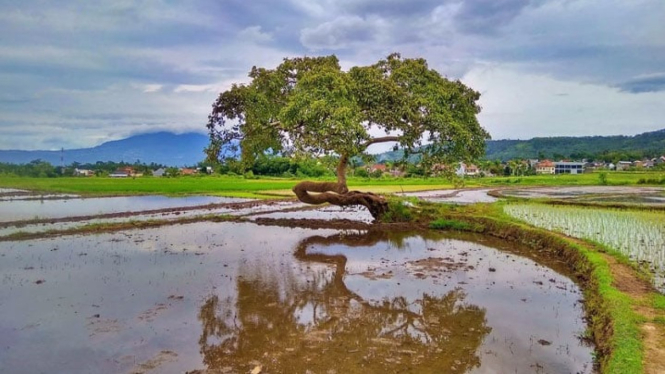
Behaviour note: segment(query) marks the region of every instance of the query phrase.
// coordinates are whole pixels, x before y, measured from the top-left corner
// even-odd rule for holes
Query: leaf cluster
[[[250,163],[266,152],[314,156],[329,154],[351,157],[363,154],[371,144],[393,141],[396,146],[405,149],[405,157],[414,152],[423,152],[422,161],[425,165],[475,159],[484,155],[484,141],[490,136],[478,123],[476,116],[480,111],[478,101],[480,94],[458,81],[450,81],[428,66],[424,59],[405,59],[396,53],[372,65],[355,67],[343,72],[336,56],[294,58],[286,59],[274,69],[253,68],[249,75],[251,83],[243,85],[234,85],[228,90],[221,93],[215,102],[207,125],[212,143],[207,149],[209,159],[217,159],[222,146],[234,143],[240,147],[243,160]],[[375,136],[376,132],[389,135]]]

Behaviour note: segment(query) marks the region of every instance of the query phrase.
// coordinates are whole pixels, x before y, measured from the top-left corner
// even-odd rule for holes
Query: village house
[[[140,177],[144,175],[142,173],[138,173],[133,167],[129,166],[125,166],[117,169],[113,172],[109,174],[109,177],[117,178],[136,177]]]
[[[75,168],[73,174],[75,176],[86,176],[84,177],[94,176],[94,174],[95,174],[93,170],[85,169],[81,169]]]
[[[164,168],[158,168],[152,172],[152,175],[156,177],[163,177],[165,174],[166,173],[166,169]]]
[[[373,164],[368,167],[367,170],[370,174],[377,171],[386,172],[387,170],[387,166],[383,164]]]
[[[555,174],[582,174],[584,171],[584,167],[585,163],[581,162],[575,162],[561,161],[554,163],[555,170]]]
[[[193,175],[198,173],[198,170],[190,168],[181,168],[180,171],[181,175]]]
[[[616,170],[619,171],[626,170],[633,166],[631,162],[629,161],[618,161],[616,165]]]
[[[109,174],[109,177],[116,178],[126,178],[130,176],[130,174],[126,171],[122,169],[118,169],[113,172]]]
[[[469,176],[475,176],[479,174],[479,169],[476,165],[472,164],[467,164],[469,165],[465,165],[465,168],[464,175]]]
[[[476,165],[472,164],[467,164],[463,162],[460,162],[458,167],[455,172],[455,174],[461,177],[462,176],[474,176],[479,175],[480,171],[478,167]]]
[[[554,162],[553,162],[549,160],[544,160],[542,161],[537,163],[535,167],[535,170],[537,174],[555,174],[555,167]]]

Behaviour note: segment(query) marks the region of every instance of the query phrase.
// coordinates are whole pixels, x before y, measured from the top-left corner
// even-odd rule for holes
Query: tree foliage
[[[364,154],[371,144],[390,142],[403,149],[406,155],[422,151],[422,163],[427,166],[473,160],[484,155],[484,140],[490,137],[477,121],[479,93],[459,82],[447,79],[429,67],[424,59],[406,59],[395,53],[372,65],[354,67],[344,72],[335,56],[286,59],[274,69],[252,67],[249,84],[239,84],[220,94],[215,102],[207,125],[211,140],[207,151],[209,160],[219,160],[221,150],[236,145],[240,147],[242,160],[247,166],[266,153],[278,153],[295,157],[331,155],[338,156],[337,183],[317,184],[310,182],[296,186],[294,190],[301,201],[316,204],[326,202],[341,205],[365,204],[376,218],[386,206],[374,211],[369,205],[384,203],[381,198],[357,193],[347,194],[345,174],[349,158]],[[307,192],[318,192],[322,195],[314,197]]]

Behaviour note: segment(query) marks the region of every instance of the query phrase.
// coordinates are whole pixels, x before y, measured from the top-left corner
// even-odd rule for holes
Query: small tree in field
[[[360,205],[367,207],[375,219],[379,219],[389,207],[384,197],[372,193],[347,190],[346,172],[350,157],[364,154],[371,144],[391,142],[405,150],[405,157],[413,153],[421,153],[421,164],[425,166],[472,161],[484,154],[484,142],[490,135],[479,125],[476,116],[481,109],[477,103],[480,94],[458,81],[450,81],[428,66],[424,59],[404,59],[398,54],[393,54],[373,65],[354,67],[343,72],[335,56],[286,59],[274,70],[254,67],[248,76],[253,80],[247,85],[233,85],[231,89],[221,93],[215,102],[207,124],[211,143],[206,149],[209,160],[218,160],[220,151],[236,145],[240,147],[242,160],[251,164],[257,156],[269,151],[298,156],[334,155],[338,157],[336,182],[302,181],[292,189],[300,201],[311,204]]]

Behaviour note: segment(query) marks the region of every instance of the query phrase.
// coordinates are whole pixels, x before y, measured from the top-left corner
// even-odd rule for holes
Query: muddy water
[[[366,223],[372,223],[374,219],[369,211],[365,207],[359,206],[340,207],[338,206],[323,206],[312,209],[312,206],[303,205],[300,207],[307,207],[311,209],[299,210],[287,210],[277,211],[269,213],[253,215],[251,219],[266,218],[280,219],[284,218],[291,219],[306,219],[329,220],[340,220],[344,219],[349,220]]]
[[[420,373],[591,372],[591,350],[576,338],[584,329],[579,291],[556,262],[540,265],[513,248],[478,237],[446,237],[436,232],[427,234],[317,230],[262,226],[246,223],[198,223],[146,230],[0,244],[0,372],[23,373],[48,372],[87,373],[203,371],[245,373],[260,367],[266,373],[416,372]]]
[[[5,222],[41,218],[59,218],[71,216],[82,216],[124,212],[138,212],[148,210],[192,206],[219,203],[228,203],[245,201],[249,199],[202,196],[176,197],[156,196],[128,196],[124,197],[115,197],[55,200],[32,200],[28,201],[22,200],[0,201],[0,222]]]
[[[396,195],[417,197],[421,199],[434,202],[460,204],[483,203],[489,203],[496,202],[498,199],[487,194],[492,189],[470,189],[466,190],[456,189],[450,190],[434,190],[402,193]]]
[[[665,189],[658,187],[611,186],[566,186],[564,187],[543,187],[510,189],[502,190],[501,193],[508,196],[513,196],[527,198],[555,198],[559,199],[592,196],[597,199],[609,198],[615,196],[627,196],[636,195],[657,197],[663,193]]]

